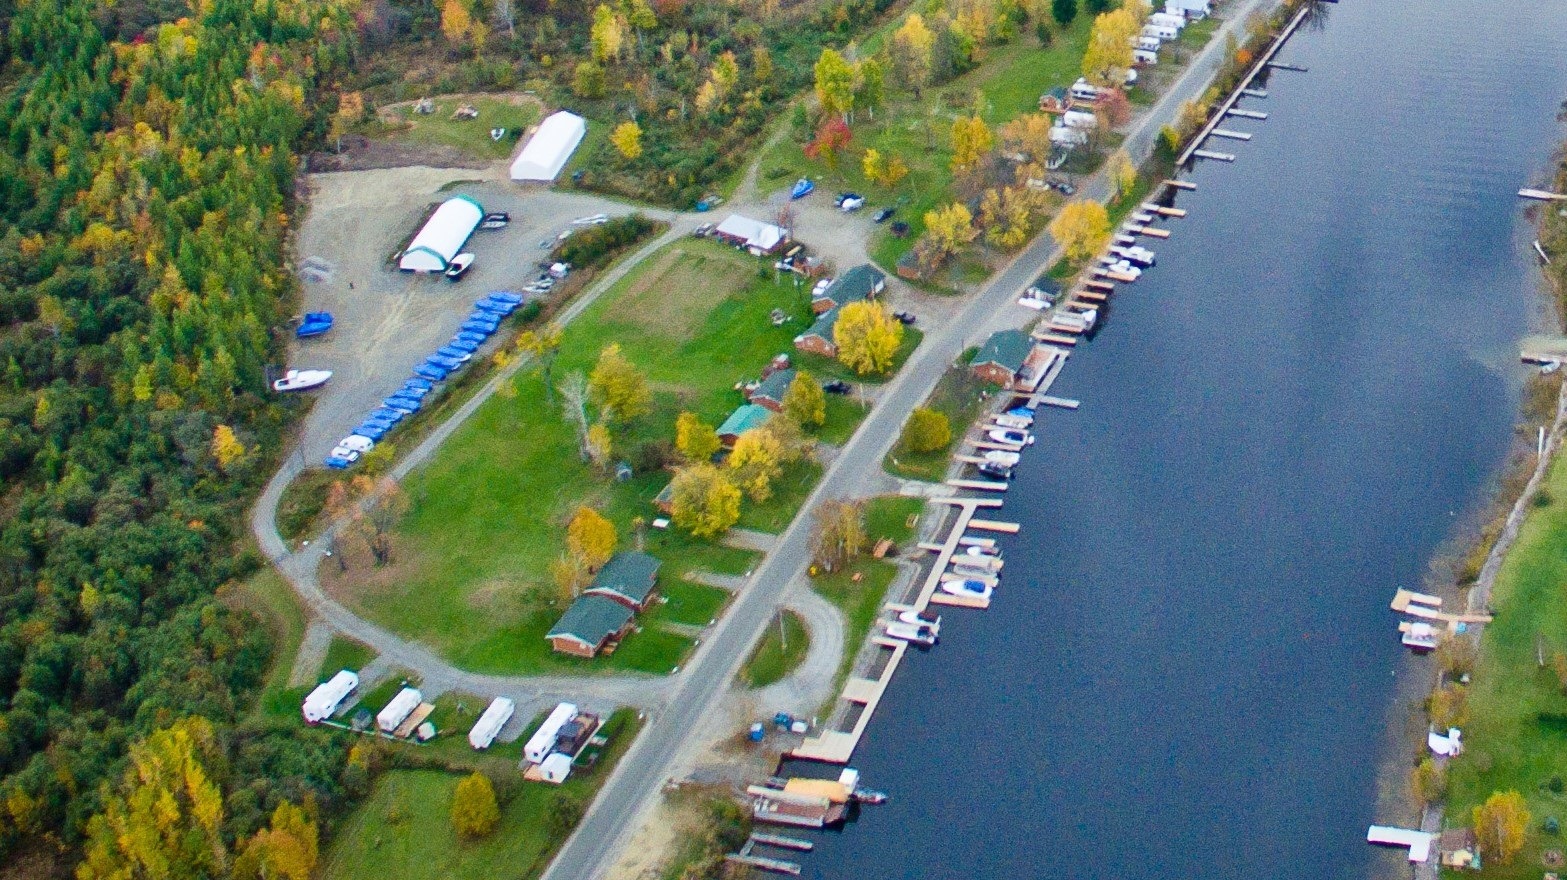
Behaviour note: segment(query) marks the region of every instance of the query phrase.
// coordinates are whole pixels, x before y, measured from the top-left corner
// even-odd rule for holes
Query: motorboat
[[[296,338],[304,339],[319,336],[326,333],[333,327],[334,321],[333,315],[329,312],[311,312],[305,314],[296,330]]]
[[[996,428],[989,431],[987,435],[992,441],[1018,446],[1027,446],[1033,444],[1034,438],[1031,434],[1024,430],[1009,428]]]
[[[475,261],[475,256],[471,253],[460,253],[453,257],[444,273],[447,280],[455,282],[462,278]]]
[[[439,365],[427,361],[417,365],[414,369],[415,378],[419,380],[433,383],[443,381],[448,377],[450,371]]]
[[[461,363],[465,363],[472,359],[472,353],[464,350],[447,345],[442,347],[436,351],[436,354],[442,357],[453,359]]]
[[[351,434],[339,441],[338,447],[361,453],[369,452],[376,445],[372,439],[358,435]]]
[[[388,397],[382,403],[387,408],[399,411],[410,415],[419,411],[422,407],[422,402],[416,398],[399,394]]]
[[[283,376],[272,383],[273,390],[279,392],[301,391],[318,387],[325,384],[334,374],[329,370],[289,370]]]
[[[1130,276],[1132,281],[1140,277],[1142,270],[1127,260],[1123,259],[1111,264],[1107,267],[1110,271]]]
[[[489,335],[474,331],[460,330],[454,335],[453,339],[472,343],[481,347],[487,340]]]
[[[990,599],[993,593],[993,587],[978,580],[969,579],[942,582],[941,587],[942,591],[951,595],[969,598]]]
[[[418,389],[424,392],[428,392],[434,389],[435,385],[433,382],[419,377],[412,377],[404,382],[404,388],[413,389]]]
[[[396,393],[396,395],[422,399],[429,394],[431,389],[422,386],[424,380],[420,380],[422,385],[414,385],[412,379],[401,387]]]
[[[519,307],[515,303],[495,301],[486,299],[478,301],[475,306],[475,312],[482,312],[504,316],[508,315]]]
[[[922,612],[910,608],[898,614],[898,620],[902,622],[917,625],[931,625],[939,632],[941,621],[941,616],[927,611]]]
[[[507,303],[520,306],[525,300],[525,296],[509,291],[492,291],[484,298],[489,301],[500,303]]]
[[[358,458],[358,453],[352,453],[352,457],[346,457],[335,454],[340,450],[334,450],[333,454],[329,454],[324,461],[325,466],[332,469],[339,470],[348,469]]]
[[[795,200],[803,198],[808,195],[815,189],[815,183],[808,178],[800,178],[793,186],[790,193],[790,199]]]
[[[450,357],[439,353],[430,355],[424,363],[433,364],[442,367],[450,372],[454,372],[461,368],[465,362],[463,359]]]
[[[489,230],[505,228],[509,223],[511,218],[508,212],[501,211],[485,214],[480,223],[480,228]]]
[[[365,437],[372,440],[379,441],[390,430],[389,426],[384,425],[367,421],[356,427],[353,432],[356,435]]]
[[[999,450],[991,450],[985,452],[983,458],[986,463],[992,463],[1009,467],[1014,466],[1019,463],[1021,457],[1021,453]]]
[[[367,416],[367,421],[378,422],[394,425],[400,422],[408,415],[402,411],[382,406],[373,411]]]
[[[362,454],[357,450],[351,449],[344,446],[340,445],[331,450],[330,457],[343,459],[351,464],[357,461]]]
[[[1003,413],[993,417],[994,422],[1001,427],[1020,429],[1026,429],[1032,426],[1034,420],[1032,415],[1019,416],[1008,413]]]
[[[461,331],[477,333],[487,336],[492,334],[498,329],[499,321],[472,316],[459,327]]]
[[[938,636],[933,628],[919,624],[911,624],[900,621],[896,621],[885,624],[885,632],[887,636],[925,647],[935,646]]]
[[[1115,255],[1137,266],[1146,267],[1154,265],[1157,257],[1153,251],[1139,246],[1131,245],[1131,246],[1110,247],[1110,253]]]
[[[1010,480],[1012,477],[1012,467],[992,462],[983,462],[976,466],[981,474],[1003,480]]]
[[[1404,627],[1401,639],[1402,644],[1419,654],[1434,650],[1437,646],[1439,641],[1437,630],[1430,623],[1418,622],[1413,622]]]

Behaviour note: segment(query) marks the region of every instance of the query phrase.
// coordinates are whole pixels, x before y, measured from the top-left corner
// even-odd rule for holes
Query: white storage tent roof
[[[502,728],[514,713],[515,705],[511,699],[503,697],[496,697],[475,724],[468,736],[471,746],[476,749],[484,749],[491,745]]]
[[[532,763],[541,763],[552,751],[560,729],[577,714],[577,706],[569,703],[560,703],[525,745],[525,758]]]
[[[558,111],[545,119],[511,165],[510,176],[515,181],[553,181],[559,173],[586,134],[586,122],[581,116],[565,111]]]
[[[403,688],[378,714],[376,718],[378,727],[384,732],[391,733],[422,703],[422,694],[415,688]]]
[[[748,248],[754,248],[762,252],[770,251],[782,241],[787,233],[782,227],[733,213],[716,227],[715,231],[717,235],[738,241]]]
[[[359,677],[352,671],[342,669],[326,682],[320,684],[305,698],[302,708],[304,719],[309,723],[317,723],[331,716],[343,699],[358,687]]]
[[[453,258],[458,254],[478,226],[484,215],[484,210],[478,202],[466,196],[456,196],[441,204],[416,235],[400,257],[399,268],[404,271],[421,272],[444,272]]]

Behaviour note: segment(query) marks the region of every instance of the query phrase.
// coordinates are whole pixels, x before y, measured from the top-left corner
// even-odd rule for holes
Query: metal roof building
[[[426,273],[444,272],[477,228],[484,215],[484,208],[474,199],[459,195],[447,200],[436,209],[399,258],[399,267],[402,271]]]
[[[554,181],[586,134],[586,122],[581,116],[565,111],[559,111],[546,118],[512,163],[509,174],[514,181]]]

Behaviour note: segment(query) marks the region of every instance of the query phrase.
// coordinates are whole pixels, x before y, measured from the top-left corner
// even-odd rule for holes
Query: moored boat
[[[283,376],[272,383],[273,390],[279,392],[286,392],[306,390],[324,385],[334,374],[329,370],[289,370]]]

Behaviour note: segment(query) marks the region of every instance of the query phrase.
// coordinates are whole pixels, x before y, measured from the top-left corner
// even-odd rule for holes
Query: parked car
[[[841,380],[832,380],[822,384],[822,387],[825,392],[833,394],[845,395],[850,393],[852,389],[848,382]]]
[[[460,253],[453,258],[444,274],[448,281],[456,282],[462,278],[473,264],[475,259],[474,255],[470,253]]]
[[[841,194],[838,198],[836,203],[840,210],[846,213],[856,211],[863,207],[865,203],[865,198],[857,193],[848,192]]]
[[[579,218],[571,221],[573,226],[585,226],[600,225],[608,222],[609,216],[604,213],[600,213]]]
[[[1058,177],[1051,177],[1046,180],[1046,185],[1051,188],[1056,190],[1062,194],[1068,196],[1075,194],[1076,190],[1074,186],[1064,178]]]
[[[905,325],[913,325],[917,319],[913,313],[905,311],[898,311],[893,313],[893,317],[901,323]]]
[[[895,212],[895,208],[891,207],[886,207],[876,212],[872,219],[875,224],[880,224],[891,218]]]
[[[482,219],[480,225],[480,229],[498,229],[503,228],[509,224],[511,218],[508,212],[501,211],[486,214]]]
[[[715,227],[711,222],[699,225],[692,233],[693,237],[701,238],[706,237],[711,234]]]

